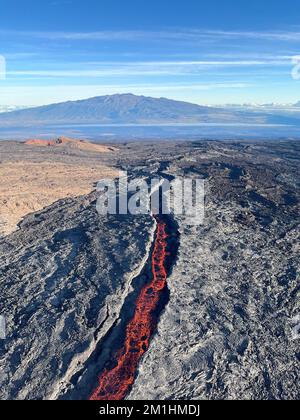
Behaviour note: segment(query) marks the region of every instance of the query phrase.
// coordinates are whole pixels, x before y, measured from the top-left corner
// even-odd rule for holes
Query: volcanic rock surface
[[[205,177],[207,190],[205,223],[200,226],[190,226],[187,217],[176,217],[181,232],[180,255],[172,275],[169,279],[170,301],[160,321],[158,332],[140,367],[138,376],[129,399],[299,399],[298,373],[299,369],[299,336],[294,332],[299,330],[299,268],[300,264],[299,247],[299,144],[277,144],[245,146],[240,144],[232,145],[195,146],[194,150],[170,162],[170,172],[178,176]]]
[[[206,180],[206,215],[203,225],[191,226],[186,216],[174,215],[180,231],[179,253],[168,282],[170,295],[149,348],[139,366],[133,387],[127,399],[299,399],[298,375],[299,369],[299,291],[299,169],[300,147],[296,141],[258,142],[201,142],[189,143],[149,143],[120,145],[118,156],[106,153],[102,161],[107,166],[128,171],[131,176],[140,178],[163,174],[179,177],[199,177]],[[0,241],[0,308],[7,321],[7,339],[0,341],[0,357],[1,363],[0,386],[2,399],[86,399],[89,390],[95,389],[105,343],[118,327],[123,328],[122,318],[125,302],[132,291],[132,280],[142,271],[153,240],[154,226],[151,216],[122,216],[98,217],[95,206],[95,193],[80,198],[62,200],[43,210],[25,218],[18,230]],[[83,157],[76,150],[75,161],[82,161]],[[55,151],[58,160],[62,162],[63,156]],[[5,144],[6,149],[20,147]]]
[[[1,377],[0,399],[34,399],[57,398],[70,383],[70,379],[81,369],[85,361],[92,353],[97,343],[115,321],[120,307],[129,290],[132,276],[137,272],[145,256],[152,229],[152,219],[147,217],[127,217],[122,220],[111,217],[107,219],[99,216],[96,210],[94,195],[83,198],[62,200],[44,210],[27,217],[20,225],[20,230],[0,241],[0,271],[2,292],[0,298],[1,315],[5,316],[7,327],[7,339],[0,342]]]

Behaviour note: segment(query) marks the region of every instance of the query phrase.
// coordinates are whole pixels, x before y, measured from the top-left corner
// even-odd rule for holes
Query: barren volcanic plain
[[[113,153],[116,149],[87,142],[79,141],[62,137],[58,139],[49,141],[35,139],[20,143],[11,143],[1,142],[0,147],[1,164],[0,169],[0,234],[6,234],[15,230],[18,224],[25,215],[41,209],[62,198],[73,197],[86,194],[93,190],[95,180],[102,178],[117,176],[117,172],[106,166],[101,162],[101,156],[106,153]]]
[[[300,318],[299,295],[299,174],[300,144],[296,141],[221,141],[133,143],[118,144],[117,148],[63,139],[49,142],[0,142],[1,165],[0,198],[0,311],[6,322],[6,338],[0,340],[0,399],[98,399],[119,397],[130,399],[299,399],[299,328]],[[120,170],[127,171],[130,177],[143,179],[155,176],[201,178],[206,181],[205,218],[202,225],[191,226],[185,216],[172,215],[169,219],[155,219],[149,215],[118,215],[100,216],[96,210],[95,184],[100,178],[116,177]],[[144,335],[138,334],[139,319],[143,320]]]

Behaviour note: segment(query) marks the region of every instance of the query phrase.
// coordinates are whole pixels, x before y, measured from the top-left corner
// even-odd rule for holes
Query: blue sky
[[[212,0],[206,2],[199,0],[148,1],[126,0],[0,0],[0,54],[6,58],[6,80],[0,80],[0,105],[36,105],[84,98],[105,94],[130,92],[158,97],[162,96],[204,104],[240,103],[295,102],[300,100],[300,81],[292,78],[292,58],[300,55],[300,2],[295,0],[276,1]]]

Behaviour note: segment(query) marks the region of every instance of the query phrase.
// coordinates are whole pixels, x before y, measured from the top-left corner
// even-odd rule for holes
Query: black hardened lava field
[[[100,216],[96,209],[97,192],[59,200],[42,210],[26,216],[19,224],[18,230],[0,238],[1,315],[6,316],[6,340],[0,340],[0,399],[158,399],[299,399],[299,259],[299,172],[300,144],[295,141],[242,141],[149,142],[118,144],[118,152],[101,154],[101,163],[117,170],[127,171],[131,178],[148,179],[157,176],[170,180],[176,177],[200,178],[205,180],[205,217],[202,224],[192,226],[184,215],[118,215]],[[58,150],[35,149],[33,162],[49,161],[88,160],[86,152],[73,149],[61,155]],[[27,159],[22,145],[14,142],[0,142],[1,156]]]

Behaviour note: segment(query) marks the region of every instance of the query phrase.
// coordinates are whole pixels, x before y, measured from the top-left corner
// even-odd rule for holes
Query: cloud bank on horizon
[[[3,0],[0,22],[0,54],[6,58],[6,79],[0,81],[0,103],[6,105],[37,105],[86,98],[93,96],[127,92],[155,96],[161,96],[203,104],[241,103],[298,102],[300,95],[299,86],[300,80],[292,76],[300,56],[300,27],[296,23],[300,10],[299,1],[288,0],[281,4],[262,4],[257,0],[251,2],[214,0],[206,4],[195,0],[164,2],[163,6],[156,0],[148,4],[134,0],[123,2],[119,0],[109,1],[86,0],[83,4],[80,0],[66,1],[44,1],[42,5],[36,0]]]

